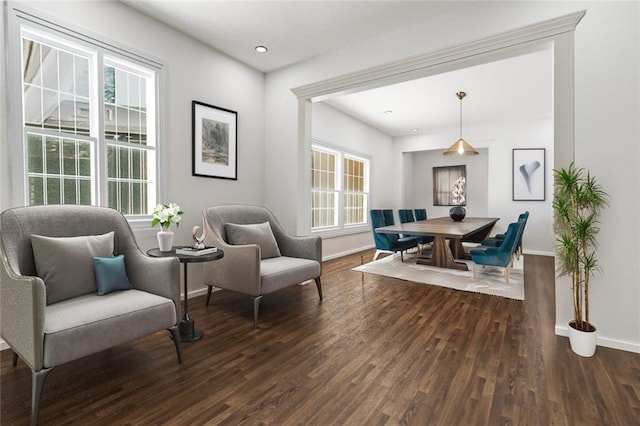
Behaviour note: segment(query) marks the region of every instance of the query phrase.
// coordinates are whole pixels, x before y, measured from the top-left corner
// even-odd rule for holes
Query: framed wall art
[[[237,112],[196,101],[192,101],[192,137],[193,141],[192,154],[192,175],[197,176],[237,180]]]
[[[433,206],[452,206],[456,205],[453,198],[453,185],[459,177],[464,177],[466,180],[466,165],[456,165],[452,166],[441,166],[432,168],[433,178]],[[466,206],[466,201],[459,205]]]
[[[513,149],[513,201],[545,201],[546,174],[545,165],[545,148],[524,148],[522,149]]]

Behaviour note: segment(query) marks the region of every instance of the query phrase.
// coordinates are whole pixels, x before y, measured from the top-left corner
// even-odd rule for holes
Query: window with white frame
[[[367,224],[367,217],[369,190],[369,161],[362,157],[330,147],[314,144],[312,148],[312,231],[346,228]]]
[[[108,49],[53,29],[22,22],[19,26],[20,60],[20,79],[22,111],[23,194],[24,203],[30,205],[67,204],[102,205],[114,208],[126,215],[146,215],[151,213],[157,198],[157,89],[159,68],[139,61],[128,52],[125,60],[112,45]]]

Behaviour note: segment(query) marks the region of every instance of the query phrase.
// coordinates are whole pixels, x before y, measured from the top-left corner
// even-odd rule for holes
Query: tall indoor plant
[[[589,319],[589,288],[591,276],[600,269],[596,260],[597,236],[599,229],[599,219],[602,208],[606,206],[608,197],[596,180],[589,172],[572,164],[568,168],[554,169],[554,197],[553,201],[554,219],[554,228],[556,235],[556,251],[559,275],[571,277],[573,306],[573,319],[569,324],[569,336],[572,350],[581,356],[592,356],[596,347],[596,329]]]

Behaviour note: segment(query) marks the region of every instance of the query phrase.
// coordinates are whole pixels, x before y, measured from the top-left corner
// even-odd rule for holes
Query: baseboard
[[[362,247],[334,254],[322,258],[322,262],[338,258],[356,253],[375,248],[374,244]]]
[[[602,336],[597,336],[597,345],[614,349],[622,350],[635,353],[640,353],[640,343],[630,342],[609,338]],[[555,334],[561,336],[568,337],[569,329],[568,331],[568,326],[563,326],[555,325]]]

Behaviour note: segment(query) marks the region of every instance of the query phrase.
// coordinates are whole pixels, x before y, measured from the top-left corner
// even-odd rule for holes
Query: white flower
[[[163,229],[168,230],[170,227],[171,223],[175,223],[177,227],[182,217],[183,212],[180,207],[180,206],[174,203],[169,203],[168,205],[158,204],[155,208],[153,212],[153,218],[151,223],[152,227],[160,224]]]

